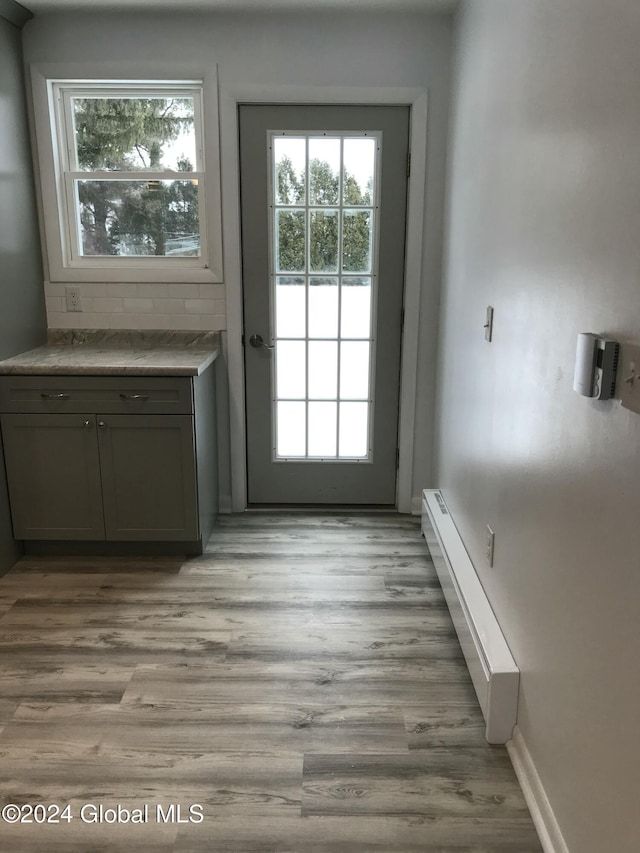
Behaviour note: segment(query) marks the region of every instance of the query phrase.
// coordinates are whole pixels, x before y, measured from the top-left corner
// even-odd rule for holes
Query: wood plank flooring
[[[3,804],[70,803],[73,821],[42,825],[0,823],[1,851],[205,853],[540,853],[541,848],[505,749],[486,744],[483,722],[439,585],[416,519],[390,514],[249,513],[221,518],[204,555],[193,559],[24,558],[0,583],[0,798]],[[82,822],[79,809],[86,803],[107,808],[150,809],[145,824]],[[181,823],[158,820],[157,805],[181,805]],[[189,805],[202,804],[204,821],[188,823]]]

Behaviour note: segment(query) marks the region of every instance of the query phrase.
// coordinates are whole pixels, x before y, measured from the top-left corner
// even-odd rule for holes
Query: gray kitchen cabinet
[[[18,539],[70,539],[97,540],[105,537],[98,443],[94,417],[75,414],[4,414],[1,419],[14,534]]]
[[[217,510],[217,478],[214,364],[198,376],[181,377],[47,376],[0,376],[0,415],[14,536],[37,545],[40,554],[50,541],[52,554],[59,552],[61,545],[84,542],[92,553],[119,553],[117,546],[131,543],[131,552],[162,553],[162,543],[173,543],[186,553],[201,553],[211,532]]]
[[[196,473],[192,417],[184,415],[114,415],[99,417],[97,426],[103,496],[106,537],[111,540],[196,540],[198,535]]]

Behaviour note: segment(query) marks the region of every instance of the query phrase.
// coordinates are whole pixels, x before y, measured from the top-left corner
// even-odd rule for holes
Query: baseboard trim
[[[544,853],[570,853],[555,816],[520,729],[516,724],[513,731],[512,739],[506,744],[509,755],[540,840]]]
[[[422,511],[422,495],[420,495],[411,497],[411,515],[421,515]]]
[[[232,500],[230,495],[219,495],[219,506],[218,510],[220,514],[228,514],[232,513]]]

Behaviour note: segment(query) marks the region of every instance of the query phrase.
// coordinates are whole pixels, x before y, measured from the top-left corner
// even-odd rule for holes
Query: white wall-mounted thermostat
[[[576,392],[587,397],[607,400],[615,396],[615,385],[619,351],[619,343],[592,333],[580,333],[577,340],[576,361],[573,387]]]

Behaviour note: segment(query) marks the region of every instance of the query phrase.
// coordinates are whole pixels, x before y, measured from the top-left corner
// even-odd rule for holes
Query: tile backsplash
[[[105,329],[162,329],[218,331],[226,328],[225,286],[221,284],[185,283],[97,283],[65,284],[45,282],[45,291],[48,328]],[[66,289],[69,285],[80,290],[81,311],[68,312],[66,308]]]

